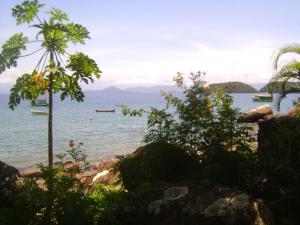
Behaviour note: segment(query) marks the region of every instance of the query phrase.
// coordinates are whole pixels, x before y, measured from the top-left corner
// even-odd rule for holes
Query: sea
[[[88,156],[88,160],[93,163],[99,162],[103,159],[132,152],[143,144],[143,138],[147,130],[147,116],[133,117],[123,116],[120,108],[120,104],[126,104],[132,108],[148,108],[152,107],[161,108],[165,108],[165,102],[159,93],[108,92],[102,91],[87,91],[84,102],[79,103],[68,99],[64,101],[60,101],[58,96],[55,96],[54,103],[53,124],[54,154],[65,152],[68,148],[69,140],[73,140],[77,143],[82,142],[83,144],[81,148]],[[0,160],[21,169],[32,166],[39,163],[47,163],[47,115],[33,115],[30,110],[47,110],[47,107],[33,107],[27,102],[23,102],[13,111],[8,108],[8,102],[9,96],[6,94],[0,94]],[[253,93],[246,94],[232,94],[234,107],[240,108],[241,113],[267,103],[252,101]],[[292,94],[282,101],[280,113],[286,113],[293,105],[293,101],[300,95]],[[115,113],[97,113],[95,109],[116,109]],[[275,103],[269,103],[273,105],[273,109],[276,110]]]

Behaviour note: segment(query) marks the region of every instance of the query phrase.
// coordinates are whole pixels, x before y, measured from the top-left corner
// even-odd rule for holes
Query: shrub
[[[198,172],[200,168],[198,161],[196,159],[192,158],[184,151],[170,144],[164,143],[151,143],[138,149],[134,154],[120,157],[120,161],[116,164],[116,168],[119,172],[125,188],[129,189],[133,189],[144,183],[159,181],[171,182],[182,181],[195,180],[200,177]]]
[[[123,107],[123,114],[133,116],[140,115],[145,112],[148,114],[148,131],[144,139],[146,143],[168,143],[183,151],[190,157],[190,161],[197,160],[201,165],[202,171],[193,171],[203,175],[203,179],[209,179],[217,182],[232,185],[247,183],[256,169],[257,163],[256,154],[251,152],[250,143],[252,139],[248,134],[251,129],[248,125],[238,123],[239,110],[232,107],[232,97],[220,91],[210,90],[202,78],[206,74],[201,72],[190,73],[191,86],[185,85],[183,74],[178,73],[174,80],[176,84],[182,91],[183,96],[179,97],[171,93],[162,92],[166,102],[166,107],[162,109],[151,108],[151,111],[139,110],[130,110],[127,106]],[[145,166],[143,160],[136,156],[128,156],[119,161],[125,164],[122,172],[130,170],[126,179],[137,179],[138,175],[142,181],[150,178],[148,170],[153,171],[155,167],[161,161],[155,161]],[[161,170],[156,173],[157,178],[164,179],[165,174],[167,174],[166,170]],[[168,151],[168,157],[173,157],[172,154],[177,154],[176,151]],[[138,169],[138,171],[131,171],[130,167]],[[228,168],[232,173],[224,172]],[[138,162],[138,165],[131,165]]]
[[[93,224],[94,222],[97,209],[95,208],[94,201],[86,194],[87,186],[80,181],[80,173],[83,171],[86,164],[85,155],[80,149],[82,144],[75,145],[73,141],[71,141],[69,150],[67,151],[68,155],[64,155],[60,155],[61,163],[59,163],[54,166],[40,166],[42,172],[40,176],[32,178],[24,178],[24,182],[21,191],[7,207],[1,208],[0,212],[1,224],[8,225],[25,225],[30,224],[35,225],[54,224],[65,225],[69,224],[78,225]],[[64,166],[63,157],[69,156],[72,161],[72,166],[68,168]]]

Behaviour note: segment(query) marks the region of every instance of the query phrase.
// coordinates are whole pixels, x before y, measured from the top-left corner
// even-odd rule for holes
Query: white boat
[[[31,110],[31,113],[34,115],[48,115],[48,112],[46,111],[35,110]]]
[[[33,100],[31,103],[32,106],[48,106],[49,105],[48,102],[47,98],[40,98]]]

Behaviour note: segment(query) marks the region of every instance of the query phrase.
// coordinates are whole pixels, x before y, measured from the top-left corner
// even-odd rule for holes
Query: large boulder
[[[272,209],[276,216],[277,224],[300,224],[300,217],[299,213],[300,203],[300,141],[300,117],[288,117],[286,116],[281,118],[274,118],[267,120],[263,120],[259,122],[258,141],[258,154],[262,168],[262,174],[258,180],[257,191],[259,191],[260,195],[272,202]]]
[[[194,171],[200,171],[199,163],[197,159],[192,157],[187,153],[185,151],[167,143],[152,143],[139,148],[132,154],[120,158],[120,161],[116,164],[116,168],[120,175],[124,186],[128,189],[133,189],[146,182],[173,182],[190,180],[189,181],[197,179],[201,174]]]
[[[5,163],[1,161],[0,162],[0,205],[5,203],[10,197],[14,195],[17,190],[18,185],[17,184],[18,178],[20,177],[20,173],[19,172],[16,168]]]
[[[29,178],[36,177],[40,176],[42,172],[40,168],[35,166],[32,166],[20,171],[20,172],[23,177]]]
[[[249,111],[240,116],[238,120],[240,121],[238,122],[253,123],[254,123],[263,118],[269,115],[273,115],[273,110],[271,105],[267,104],[260,106]]]
[[[295,105],[290,109],[288,111],[287,116],[290,117],[294,117],[298,115],[299,117],[300,113],[300,103],[299,103]]]
[[[300,118],[282,117],[280,118],[272,118],[267,120],[263,120],[259,122],[258,139],[258,155],[263,166],[266,170],[275,172],[276,171],[281,171],[284,173],[289,170],[293,168],[299,167],[300,157]]]

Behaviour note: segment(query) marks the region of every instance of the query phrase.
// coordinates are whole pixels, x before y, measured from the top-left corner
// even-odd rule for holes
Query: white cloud
[[[0,84],[13,84],[15,83],[17,78],[22,74],[19,69],[12,68],[7,70],[1,74],[0,75]]]
[[[167,84],[171,84],[173,78],[178,71],[186,73],[199,71],[207,71],[206,80],[210,83],[216,82],[239,81],[250,83],[267,82],[273,74],[272,63],[272,58],[274,51],[279,45],[278,43],[266,40],[244,40],[233,46],[227,45],[223,48],[201,43],[202,42],[175,40],[176,47],[172,50],[172,46],[165,49],[158,46],[150,46],[140,49],[139,47],[122,45],[121,48],[107,46],[97,47],[100,44],[94,43],[93,48],[85,48],[82,50],[95,59],[103,72],[102,77],[92,85],[85,86],[86,89],[95,89],[113,85],[119,86],[123,86]],[[13,84],[18,76],[23,72],[16,69],[11,69],[0,75],[0,83],[5,84]],[[24,63],[17,68],[26,69],[30,63]]]
[[[124,57],[124,60],[116,60],[108,65],[102,64],[102,69],[104,73],[101,79],[96,83],[107,82],[119,85],[142,85],[165,84],[170,84],[173,76],[175,76],[178,71],[186,73],[200,70],[208,72],[205,79],[209,82],[241,81],[250,83],[267,82],[273,74],[272,63],[272,57],[276,44],[271,42],[262,41],[254,42],[247,45],[240,45],[237,47],[222,49],[215,48],[195,42],[185,42],[185,45],[190,45],[193,49],[188,51],[184,50],[165,51],[161,50],[144,50],[140,52],[142,59],[133,59]]]

